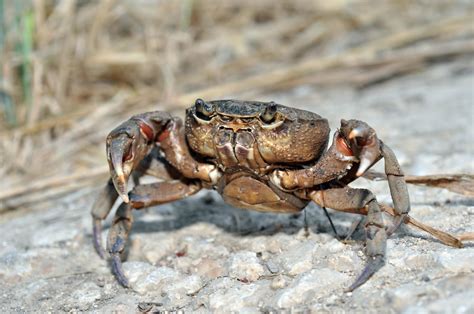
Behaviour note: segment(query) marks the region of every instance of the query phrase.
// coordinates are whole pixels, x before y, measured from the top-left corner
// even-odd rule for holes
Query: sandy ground
[[[124,289],[117,284],[109,269],[109,265],[95,254],[91,242],[91,223],[89,211],[99,187],[90,187],[58,200],[48,210],[23,209],[24,215],[12,213],[2,215],[0,226],[2,237],[0,243],[0,312],[90,311],[95,312],[138,312],[172,310],[183,310],[187,312],[223,312],[235,311],[245,313],[273,312],[283,310],[325,312],[347,311],[356,312],[452,313],[474,313],[474,244],[468,244],[463,250],[447,247],[427,235],[406,227],[392,237],[388,244],[387,265],[364,286],[352,293],[342,292],[361,270],[365,262],[361,233],[356,234],[354,243],[344,245],[336,239],[322,210],[313,204],[307,207],[306,214],[311,233],[306,237],[303,231],[304,215],[283,215],[265,214],[236,209],[224,204],[217,193],[205,191],[186,200],[135,213],[136,220],[130,242],[130,253],[124,266],[134,289]],[[432,67],[427,71],[396,79],[361,90],[348,88],[328,89],[303,86],[286,93],[258,96],[262,100],[274,100],[281,103],[314,111],[328,118],[333,129],[339,125],[340,118],[359,118],[373,126],[382,140],[393,148],[407,173],[416,175],[442,173],[474,172],[473,119],[474,81],[472,60],[467,59]],[[474,231],[474,200],[443,190],[410,186],[412,215],[427,224],[455,234]],[[386,183],[361,180],[354,185],[371,188],[380,202],[391,203]],[[357,216],[330,211],[339,233],[344,234]],[[109,218],[104,231],[104,238],[110,224]]]

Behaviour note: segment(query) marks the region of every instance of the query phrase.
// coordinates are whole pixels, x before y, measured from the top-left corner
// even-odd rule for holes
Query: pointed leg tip
[[[364,281],[365,282],[361,282],[357,280],[352,284],[348,287],[349,288],[344,289],[344,293],[351,293],[356,289],[358,288],[366,282]]]
[[[122,287],[130,289],[131,287],[127,279],[125,278],[121,278],[117,277],[117,279],[121,286],[124,286]]]
[[[343,290],[344,293],[352,293],[355,288],[356,288],[358,287],[354,287],[352,284],[351,286]]]
[[[104,260],[106,259],[106,255],[105,251],[101,246],[95,245],[94,246],[95,250],[97,254],[98,254],[100,258]]]
[[[378,270],[384,266],[385,262],[384,256],[378,255],[369,260],[368,264],[367,264],[362,272],[351,286],[344,291],[347,292],[351,292],[358,288],[367,282]]]
[[[95,250],[101,259],[105,259],[106,258],[106,254],[104,249],[102,245],[101,232],[102,231],[101,224],[101,220],[97,219],[94,219],[93,224],[93,242]]]
[[[128,280],[123,271],[121,259],[118,253],[114,253],[113,255],[112,253],[112,270],[117,280],[120,284],[121,285],[126,288],[130,288],[130,284]]]
[[[396,218],[392,226],[387,231],[387,236],[390,236],[397,231],[402,224],[403,222],[404,224],[406,217],[409,215],[405,213],[398,216]]]

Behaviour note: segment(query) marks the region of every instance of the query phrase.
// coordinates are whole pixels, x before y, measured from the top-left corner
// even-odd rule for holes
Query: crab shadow
[[[236,208],[226,204],[217,192],[206,190],[186,199],[167,204],[134,211],[134,224],[132,228],[132,234],[143,234],[163,232],[172,232],[200,223],[211,224],[227,233],[239,236],[271,236],[281,232],[290,235],[299,233],[304,228],[315,234],[328,234],[336,238],[344,239],[353,225],[359,221],[358,227],[350,234],[350,240],[365,242],[365,234],[363,226],[365,217],[336,211],[328,209],[330,218],[335,226],[335,231],[322,208],[313,203],[309,203],[303,211],[296,213],[268,213]],[[399,238],[412,237],[438,243],[443,243],[430,235],[407,226],[403,224],[392,238]],[[104,230],[110,228],[110,223],[106,223]],[[390,221],[391,217],[386,217],[386,222]]]
[[[233,207],[225,203],[217,192],[211,191],[203,191],[189,198],[171,203],[134,211],[134,222],[131,233],[140,234],[176,231],[200,223],[213,225],[227,233],[242,236],[271,236],[278,233],[295,234],[306,228],[313,233],[326,233],[336,237],[344,238],[354,221],[359,221],[361,216],[337,212],[328,209],[330,217],[335,227],[337,236],[322,208],[310,202],[303,211],[296,213],[269,213],[243,209]],[[361,241],[365,239],[363,228],[359,227],[352,235],[351,239]],[[104,224],[104,230],[110,229],[110,223]]]

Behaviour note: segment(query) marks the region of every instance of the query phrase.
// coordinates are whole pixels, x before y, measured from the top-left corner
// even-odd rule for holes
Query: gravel
[[[287,310],[325,312],[349,311],[353,312],[474,313],[474,246],[470,242],[463,250],[446,247],[431,237],[406,226],[388,240],[387,264],[366,284],[352,293],[343,292],[365,265],[363,238],[360,231],[354,235],[354,241],[344,244],[336,239],[322,210],[314,205],[308,206],[306,213],[309,232],[304,231],[305,215],[267,214],[231,208],[214,192],[204,191],[188,199],[135,213],[135,222],[129,245],[128,257],[123,266],[133,289],[125,289],[119,286],[110,272],[108,263],[98,258],[92,248],[89,209],[99,187],[79,191],[55,202],[47,209],[28,208],[0,216],[1,239],[0,244],[0,312],[42,312],[51,311],[134,312],[183,310],[187,312],[228,312],[255,313]],[[333,129],[337,127],[341,118],[358,118],[366,121],[376,129],[380,137],[394,149],[407,174],[474,172],[473,123],[473,83],[472,67],[465,71],[454,71],[467,64],[465,59],[457,62],[432,67],[427,71],[396,79],[363,90],[320,88],[304,86],[287,93],[258,96],[263,100],[271,100],[315,111],[328,118]],[[474,200],[444,190],[410,186],[412,215],[426,224],[455,234],[474,231]],[[391,202],[386,183],[361,180],[354,185],[370,188],[381,202]],[[343,235],[357,216],[330,211],[338,232]],[[103,234],[105,238],[110,222],[110,216]]]

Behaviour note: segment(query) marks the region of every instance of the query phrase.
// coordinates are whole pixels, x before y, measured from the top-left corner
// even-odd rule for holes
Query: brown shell
[[[197,154],[215,159],[215,163],[219,163],[219,155],[222,149],[216,148],[216,143],[222,144],[220,139],[214,138],[220,134],[219,130],[226,129],[235,135],[228,136],[231,149],[235,149],[235,139],[238,133],[243,130],[251,133],[256,142],[256,147],[255,158],[262,158],[267,164],[294,163],[305,163],[317,159],[327,147],[330,129],[327,120],[314,113],[307,111],[284,106],[270,102],[271,103],[249,101],[224,100],[207,102],[215,108],[215,113],[209,121],[203,121],[196,118],[195,106],[188,109],[186,113],[186,135],[189,146]],[[259,119],[260,115],[270,105],[276,106],[279,117],[283,122],[277,127],[269,128]],[[229,150],[226,150],[227,155]]]

